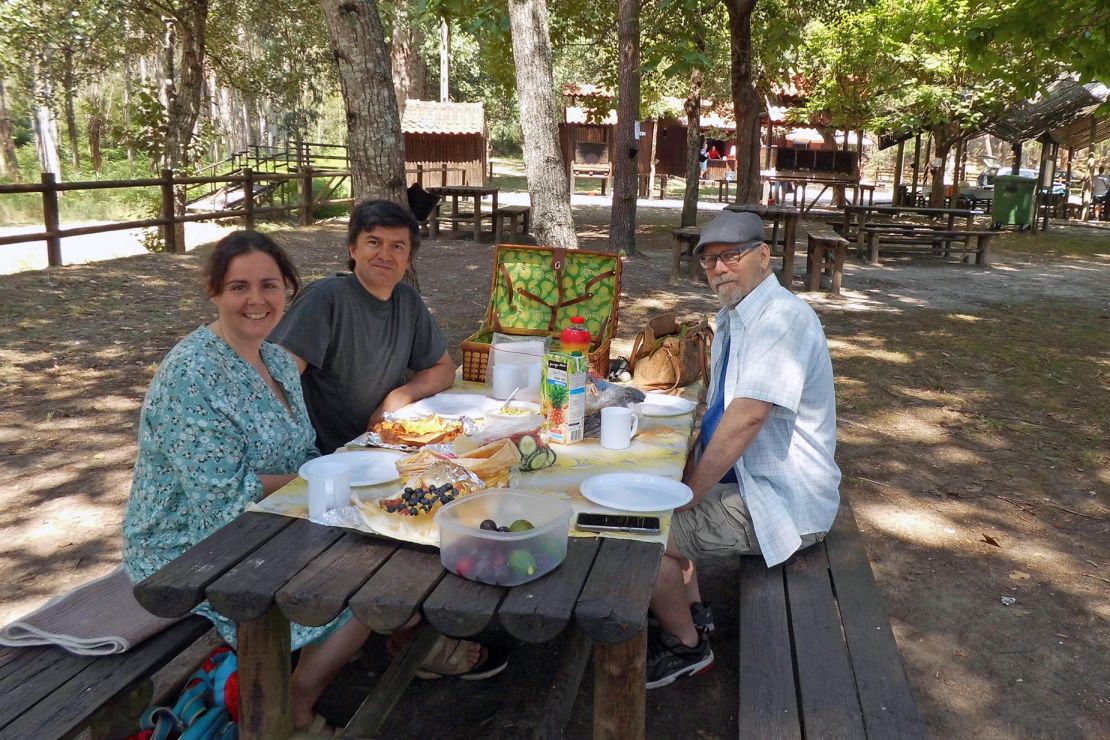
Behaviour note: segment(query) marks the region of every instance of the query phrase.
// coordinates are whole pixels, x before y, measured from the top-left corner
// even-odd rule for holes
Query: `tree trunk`
[[[64,65],[64,103],[67,131],[67,135],[69,142],[71,162],[75,170],[80,168],[80,153],[78,145],[78,135],[74,101],[75,93],[73,50],[67,46],[63,51]]]
[[[58,150],[56,117],[49,104],[52,97],[52,90],[49,80],[42,72],[43,61],[39,59],[32,70],[32,88],[34,104],[33,130],[40,169],[42,173],[53,172],[58,182],[62,182],[62,176]]]
[[[162,166],[180,172],[187,171],[192,163],[192,143],[194,130],[201,108],[204,80],[204,60],[207,30],[208,0],[183,0],[179,6],[178,20],[165,19],[163,60],[167,73],[164,80],[167,123]],[[175,215],[185,215],[186,191],[184,186],[174,186]],[[185,251],[184,224],[178,222],[175,226],[177,250]],[[180,66],[175,68],[175,59],[179,54]]]
[[[932,176],[929,201],[930,207],[940,208],[945,206],[945,169],[948,155],[952,148],[960,139],[960,128],[958,124],[950,123],[936,126],[931,130],[931,137],[935,150],[932,158],[939,161],[939,166],[934,166],[930,160],[929,167]]]
[[[691,72],[690,89],[684,105],[687,122],[686,151],[685,188],[680,223],[683,227],[696,225],[698,205],[700,169],[699,156],[701,135],[700,125],[701,92],[703,81],[701,69],[695,69]],[[700,38],[698,42],[699,48],[703,48],[703,43]]]
[[[6,94],[3,79],[0,79],[0,177],[9,177],[18,183],[23,181],[18,163],[16,151],[12,134],[12,128],[6,101]]]
[[[737,170],[736,175],[736,203],[756,203],[760,200],[759,136],[761,104],[753,83],[751,19],[757,0],[726,0],[729,17],[731,48],[731,85],[736,121]]]
[[[404,145],[385,34],[376,0],[320,0],[339,71],[348,127],[348,140],[352,177],[352,194],[355,200],[386,199],[407,206],[404,170]]]
[[[403,118],[406,99],[423,99],[426,66],[420,52],[424,39],[424,35],[420,27],[413,22],[415,0],[407,0],[398,4],[392,37],[391,54],[391,64],[399,114]]]
[[[652,192],[657,172],[658,142],[659,125],[660,119],[657,117],[651,121],[651,131],[649,149],[649,170],[647,178],[648,186],[648,192],[644,194],[649,200],[653,197]]]
[[[134,148],[132,143],[131,128],[131,113],[132,83],[132,68],[130,60],[125,60],[124,65],[123,111],[123,119],[124,129],[129,133],[126,137],[126,151],[129,168],[134,165]]]
[[[614,133],[613,155],[615,159],[613,170],[613,191],[610,236],[610,247],[614,252],[624,255],[638,255],[635,241],[636,211],[638,188],[638,163],[639,141],[635,129],[640,107],[639,0],[618,0],[618,96],[617,121]]]
[[[102,170],[102,153],[101,144],[104,127],[108,119],[108,102],[105,95],[97,81],[89,85],[86,96],[86,101],[90,111],[88,121],[88,138],[90,158],[95,172],[99,174]]]
[[[520,105],[520,120],[524,141],[524,158],[536,237],[540,244],[553,247],[574,248],[578,246],[571,210],[568,172],[560,145],[547,9],[545,0],[508,0],[517,90]]]

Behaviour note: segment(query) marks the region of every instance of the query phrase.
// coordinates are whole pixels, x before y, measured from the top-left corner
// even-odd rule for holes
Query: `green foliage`
[[[1029,38],[1007,46],[1007,56],[988,67],[971,65],[967,42],[969,31],[978,20],[969,0],[878,0],[873,5],[808,25],[801,59],[809,60],[803,71],[814,83],[804,115],[837,127],[863,127],[875,130],[919,130],[954,124],[964,131],[976,130],[1026,95],[1028,90],[1045,84],[1056,76],[1058,64],[1037,55]]]
[[[975,0],[972,5],[974,16],[965,33],[974,66],[983,70],[1000,69],[1007,73],[1013,71],[1008,63],[1015,46],[1026,48],[1027,54],[1039,60],[1059,64],[1062,68],[1078,74],[1083,81],[1096,81],[1110,85],[1110,4],[1104,0],[1059,0],[1050,4],[1039,0]],[[1029,95],[1038,88],[1022,75],[1016,75],[1009,82]]]

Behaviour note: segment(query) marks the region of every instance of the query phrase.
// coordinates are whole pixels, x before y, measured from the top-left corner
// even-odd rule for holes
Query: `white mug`
[[[525,366],[506,363],[492,365],[491,394],[496,399],[505,399],[517,389],[526,385]]]
[[[627,407],[604,407],[601,411],[601,428],[600,439],[602,447],[608,449],[624,449],[629,447],[632,439],[638,431],[638,415]]]
[[[309,516],[313,519],[318,518],[331,509],[348,506],[350,499],[350,471],[347,465],[336,462],[320,462],[307,472],[309,488],[308,492]]]

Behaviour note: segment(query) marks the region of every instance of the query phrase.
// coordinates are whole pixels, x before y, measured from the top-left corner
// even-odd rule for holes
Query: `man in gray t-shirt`
[[[407,209],[386,201],[370,201],[358,204],[351,216],[348,234],[349,264],[352,274],[337,275],[312,283],[293,304],[269,338],[293,354],[301,371],[305,398],[321,452],[328,454],[365,431],[369,425],[381,419],[383,414],[449,388],[454,379],[454,366],[446,349],[446,340],[417,291],[401,281],[418,248],[419,227]]]

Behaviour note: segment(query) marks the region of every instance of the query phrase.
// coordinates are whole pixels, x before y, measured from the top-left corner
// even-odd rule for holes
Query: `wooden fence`
[[[350,176],[350,171],[317,169],[306,165],[298,172],[257,172],[249,166],[238,172],[215,176],[177,176],[172,169],[163,170],[160,178],[58,183],[53,173],[44,173],[39,184],[0,185],[0,195],[20,193],[39,193],[42,197],[44,231],[0,237],[0,246],[19,243],[45,241],[49,266],[62,265],[61,240],[68,237],[138,228],[159,227],[166,252],[185,252],[185,245],[178,242],[175,226],[189,222],[239,218],[243,228],[254,228],[256,217],[269,214],[297,212],[301,225],[313,224],[313,210],[318,207],[333,204],[352,204],[352,198],[331,198],[342,181]],[[134,187],[159,187],[159,217],[63,229],[60,224],[59,192]],[[178,214],[175,208],[175,187],[220,184],[224,187],[241,186],[243,195],[241,207],[220,210]],[[296,202],[277,205],[262,205],[256,202],[255,186],[260,183],[277,183],[298,182],[298,197]],[[313,181],[324,178],[330,181],[322,197],[313,197]]]
[[[256,216],[296,212],[301,224],[311,225],[315,208],[335,204],[351,205],[353,198],[331,198],[351,175],[347,147],[343,145],[298,141],[278,147],[256,145],[203,168],[196,175],[184,176],[167,169],[157,178],[58,183],[53,173],[44,173],[39,184],[0,184],[0,194],[39,193],[42,199],[44,231],[0,237],[0,245],[45,241],[49,266],[62,265],[61,240],[68,237],[138,228],[159,227],[166,252],[183,252],[186,245],[178,243],[176,225],[192,222],[239,218],[244,228],[254,228]],[[158,217],[62,229],[58,193],[85,190],[131,188],[159,187]],[[242,204],[234,208],[176,213],[174,192],[183,193],[186,205],[207,198],[223,189],[228,191],[241,186]],[[467,170],[442,163],[434,168],[418,164],[405,170],[407,178],[423,186],[446,185],[452,173],[461,173],[465,184]],[[296,197],[293,202],[273,203],[273,192],[286,182],[297,182]],[[313,197],[313,183],[317,180],[327,181],[320,197]],[[255,185],[262,185],[262,192],[255,193]],[[282,190],[283,200],[291,194]]]

